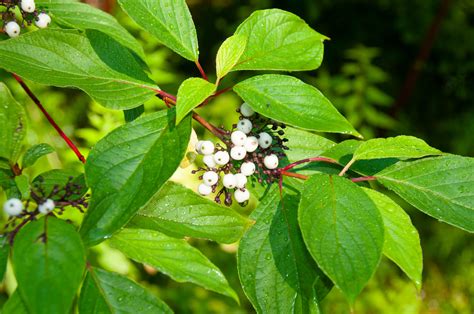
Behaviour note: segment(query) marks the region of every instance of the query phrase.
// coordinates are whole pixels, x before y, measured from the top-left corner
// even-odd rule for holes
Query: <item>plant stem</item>
[[[339,176],[343,176],[355,162],[356,161],[355,159],[351,159],[341,171],[339,174]]]
[[[217,137],[221,139],[226,135],[228,135],[226,131],[219,128],[213,125],[207,121],[201,116],[193,111],[193,119],[199,123]],[[163,91],[158,91],[160,92],[156,95],[161,99],[162,99],[169,108],[168,104],[175,105],[176,105],[176,97],[173,95]]]
[[[351,180],[352,182],[356,182],[371,181],[377,180],[377,178],[373,176],[367,176],[365,177],[352,178]]]
[[[292,177],[304,180],[307,180],[309,178],[308,176],[296,173],[289,172],[285,171],[282,171],[280,172],[282,176]]]
[[[22,87],[24,90],[44,115],[49,122],[70,148],[76,155],[81,162],[85,164],[86,160],[74,143],[70,139],[62,130],[54,120],[49,114],[43,106],[38,98],[34,94],[22,79],[16,74],[12,73],[13,76],[16,80]]]
[[[196,60],[195,63],[201,74],[202,78],[206,80],[207,82],[208,80],[208,78],[199,61],[200,60]]]
[[[313,158],[309,158],[297,161],[288,165],[283,168],[281,168],[280,172],[285,172],[301,164],[312,162],[324,162],[328,163],[337,164],[337,161],[331,158],[323,157],[311,157]]]

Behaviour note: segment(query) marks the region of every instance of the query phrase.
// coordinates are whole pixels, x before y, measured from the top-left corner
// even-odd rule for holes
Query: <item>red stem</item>
[[[200,60],[196,60],[195,63],[203,78],[204,79],[207,81],[208,81],[208,78],[199,61]]]
[[[301,164],[312,162],[325,162],[335,164],[337,164],[337,161],[331,158],[323,157],[311,157],[313,158],[309,158],[297,161],[293,163],[286,166],[279,171],[284,172],[285,172]]]
[[[360,177],[351,179],[352,182],[356,182],[371,181],[377,180],[377,178],[373,176],[367,176],[365,177]]]
[[[79,150],[76,146],[62,130],[54,120],[49,114],[43,106],[40,101],[29,88],[23,80],[16,74],[12,73],[13,76],[36,105],[41,111],[53,127],[62,138],[76,155],[81,162],[85,164],[86,160]]]

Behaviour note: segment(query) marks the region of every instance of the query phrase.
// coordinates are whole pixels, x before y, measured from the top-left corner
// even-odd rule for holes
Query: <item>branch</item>
[[[195,63],[203,78],[204,79],[207,81],[208,81],[208,78],[199,61],[200,60],[196,60]]]
[[[452,1],[453,0],[443,0],[439,7],[437,14],[434,18],[427,33],[424,38],[417,56],[410,69],[406,77],[404,84],[394,105],[392,108],[391,113],[392,117],[396,117],[402,108],[406,105],[412,94],[415,88],[417,80],[424,65],[428,59],[437,36],[441,27],[442,22],[447,14]]]
[[[41,111],[49,122],[57,132],[63,139],[75,154],[82,163],[85,163],[86,161],[84,157],[76,146],[62,130],[54,120],[49,114],[43,106],[40,101],[29,88],[23,80],[16,74],[12,73],[13,76],[16,80],[21,86],[31,99]]]
[[[280,172],[285,172],[301,164],[312,162],[324,162],[333,164],[337,164],[337,161],[331,158],[323,157],[311,157],[313,158],[309,158],[297,161],[284,167],[280,169]]]

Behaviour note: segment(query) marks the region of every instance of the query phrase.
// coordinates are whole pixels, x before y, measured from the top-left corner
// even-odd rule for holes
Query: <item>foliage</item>
[[[176,53],[196,64],[203,77],[183,80],[176,97],[162,90],[148,75],[142,49],[123,40],[124,29],[112,17],[81,4],[78,11],[69,1],[54,0],[52,4],[40,1],[58,23],[55,29],[35,31],[0,42],[1,68],[37,83],[80,89],[105,108],[123,110],[127,122],[106,134],[94,145],[85,164],[84,176],[66,169],[45,172],[31,179],[21,172],[52,151],[50,146],[38,143],[25,152],[22,148],[26,123],[24,111],[4,84],[0,85],[0,120],[5,127],[0,134],[1,142],[0,185],[9,198],[20,198],[23,202],[20,214],[9,217],[2,237],[1,268],[3,273],[9,251],[18,287],[4,306],[5,313],[23,310],[36,313],[65,313],[78,304],[78,312],[117,312],[140,309],[142,313],[172,312],[164,302],[130,279],[97,267],[93,255],[99,243],[106,243],[134,261],[146,265],[178,282],[189,282],[239,301],[238,295],[219,267],[194,246],[188,237],[203,238],[222,243],[232,243],[240,239],[237,264],[242,289],[257,312],[318,313],[321,301],[335,285],[352,304],[374,274],[384,254],[394,261],[420,289],[422,265],[420,239],[408,216],[386,190],[376,191],[377,182],[426,214],[466,231],[473,232],[474,159],[445,154],[415,137],[403,136],[365,141],[351,140],[335,143],[311,132],[328,132],[361,136],[318,89],[292,76],[280,74],[258,74],[233,86],[234,90],[266,124],[253,126],[254,131],[267,130],[270,124],[288,126],[288,152],[277,170],[279,182],[252,180],[252,190],[257,206],[248,219],[235,209],[218,205],[169,180],[180,166],[193,160],[192,117],[230,148],[229,132],[207,122],[194,110],[205,111],[209,102],[218,100],[227,89],[218,89],[220,81],[231,72],[245,70],[294,72],[317,69],[322,62],[324,37],[294,14],[278,9],[261,10],[251,14],[223,44],[217,55],[216,83],[211,83],[201,67],[195,26],[185,1],[119,1],[124,11],[143,28]],[[144,107],[156,94],[169,108],[144,112]],[[104,16],[105,26],[84,23],[90,14]],[[73,224],[64,219],[74,207],[79,217]],[[45,212],[44,207],[51,200],[56,208]],[[298,165],[315,166],[302,174]],[[236,45],[240,50],[230,52]],[[91,195],[84,195],[89,187]]]

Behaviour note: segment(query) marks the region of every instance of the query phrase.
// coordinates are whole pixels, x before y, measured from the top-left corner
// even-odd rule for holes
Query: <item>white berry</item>
[[[240,173],[236,173],[238,174],[235,174],[235,178],[237,182],[236,185],[236,187],[241,189],[244,188],[247,183],[247,178],[244,174]]]
[[[9,216],[18,216],[22,212],[24,208],[23,204],[20,199],[15,198],[11,198],[4,203],[3,208],[4,212]]]
[[[210,155],[214,153],[214,148],[215,150],[214,144],[210,141],[203,141],[200,147],[200,150],[203,155]]]
[[[234,196],[235,200],[239,203],[242,203],[250,199],[250,194],[248,190],[246,189],[238,189],[234,192]]]
[[[256,167],[254,163],[252,162],[245,162],[241,164],[240,172],[246,176],[250,176],[254,174],[256,169]]]
[[[247,135],[243,132],[238,130],[231,133],[231,140],[234,145],[239,146],[243,146],[245,143],[246,138],[247,140]]]
[[[246,134],[250,133],[253,127],[253,126],[252,122],[248,119],[243,119],[238,122],[237,127],[238,130],[241,131]]]
[[[228,152],[226,151],[219,151],[214,154],[214,159],[217,165],[221,165],[221,166],[225,165],[230,161],[230,157]]]
[[[29,13],[33,13],[35,10],[35,4],[34,0],[21,0],[21,9],[26,12]]]
[[[228,188],[229,189],[234,189],[237,185],[237,180],[234,174],[229,173],[229,174],[224,175],[223,179],[223,183],[224,187]]]
[[[203,157],[203,161],[206,166],[210,168],[215,168],[216,166],[216,162],[214,158],[214,155],[206,155]]]
[[[273,138],[268,134],[269,133],[263,132],[259,134],[259,137],[258,141],[261,148],[265,149],[271,146]]]
[[[212,187],[209,186],[203,183],[198,186],[198,190],[199,194],[203,195],[204,196],[210,195],[212,192]]]
[[[240,108],[240,110],[241,114],[245,117],[249,117],[253,115],[255,112],[247,103],[243,103]]]
[[[219,177],[217,173],[213,171],[208,171],[203,174],[203,183],[209,186],[211,186],[215,185],[218,181]]]
[[[54,210],[55,206],[55,202],[53,200],[49,199],[46,200],[46,201],[38,206],[38,211],[43,214],[46,214]]]
[[[10,21],[5,25],[4,29],[8,36],[12,38],[15,37],[19,36],[20,32],[20,28],[19,24],[14,21]]]
[[[249,137],[248,136],[245,142],[244,146],[247,152],[253,152],[258,148],[259,144],[258,140],[256,137],[252,136]]]
[[[275,169],[278,167],[279,161],[278,157],[274,154],[273,154],[266,156],[264,159],[264,164],[267,169]]]
[[[230,155],[233,160],[243,160],[245,157],[247,153],[246,149],[242,146],[234,146],[231,150]]]
[[[51,22],[51,18],[48,14],[44,13],[40,13],[37,18],[38,18],[35,22],[35,24],[37,27],[42,29],[47,27]]]

